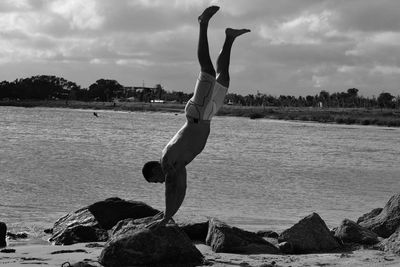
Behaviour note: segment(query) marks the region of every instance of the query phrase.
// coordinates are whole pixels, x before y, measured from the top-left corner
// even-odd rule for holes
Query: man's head
[[[156,161],[150,161],[145,163],[142,169],[142,172],[144,177],[148,182],[155,183],[161,183],[165,182],[165,177],[163,172],[161,166],[160,162]]]

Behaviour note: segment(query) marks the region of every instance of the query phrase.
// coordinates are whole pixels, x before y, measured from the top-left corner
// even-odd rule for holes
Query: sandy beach
[[[207,264],[202,266],[255,266],[253,267],[268,266],[326,266],[400,266],[400,257],[377,250],[367,249],[362,249],[346,253],[325,253],[321,254],[287,255],[255,254],[248,255],[223,253],[216,253],[212,251],[210,247],[202,244],[195,245],[202,253],[206,260]],[[9,247],[6,249],[15,249],[15,253],[0,253],[0,266],[7,266],[11,267],[18,266],[47,266],[51,267],[60,266],[69,266],[67,262],[72,264],[83,261],[93,266],[101,266],[97,261],[102,249],[99,245],[104,245],[104,243],[82,243],[69,246],[33,245],[22,245]],[[92,244],[95,244],[93,248]]]

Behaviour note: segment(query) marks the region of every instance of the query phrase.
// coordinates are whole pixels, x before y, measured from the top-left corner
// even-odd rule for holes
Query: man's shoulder
[[[174,162],[170,154],[170,152],[169,154],[167,150],[165,153],[163,153],[162,157],[160,162],[163,169],[167,169],[173,167],[174,163]]]

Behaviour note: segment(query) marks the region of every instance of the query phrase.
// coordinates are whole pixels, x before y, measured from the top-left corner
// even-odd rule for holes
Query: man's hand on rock
[[[166,225],[169,221],[169,219],[163,218],[161,219],[160,219],[153,221],[150,223],[146,225],[146,228],[151,230],[155,230]]]

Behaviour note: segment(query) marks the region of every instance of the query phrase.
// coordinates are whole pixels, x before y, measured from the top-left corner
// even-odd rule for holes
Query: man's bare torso
[[[174,169],[183,167],[190,163],[204,148],[206,144],[210,131],[210,123],[202,122],[198,123],[186,122],[183,126],[175,135],[169,142],[163,150],[162,155],[161,162],[163,169],[167,169],[173,167]]]

